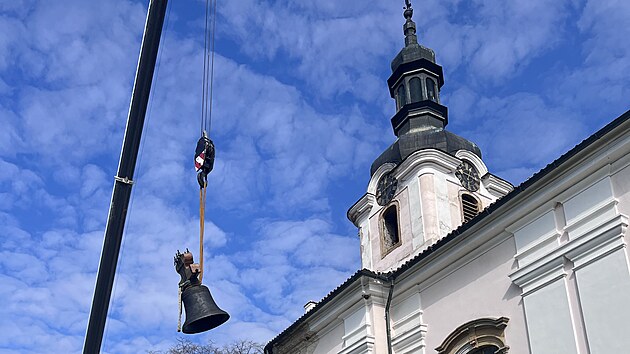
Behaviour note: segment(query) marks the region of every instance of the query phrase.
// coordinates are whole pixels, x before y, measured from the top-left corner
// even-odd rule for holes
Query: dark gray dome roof
[[[395,72],[398,67],[402,64],[412,62],[419,59],[425,59],[435,63],[435,52],[431,49],[423,46],[417,43],[413,43],[404,47],[391,62],[391,66],[392,72]]]
[[[402,135],[373,162],[371,167],[370,174],[373,175],[379,167],[386,163],[393,163],[398,165],[410,155],[415,152],[423,149],[432,148],[442,151],[454,156],[458,150],[466,150],[475,154],[481,158],[481,151],[477,145],[468,140],[442,128],[435,128],[433,129],[407,133]]]

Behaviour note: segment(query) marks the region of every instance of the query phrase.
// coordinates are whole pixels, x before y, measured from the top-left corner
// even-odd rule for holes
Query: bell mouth
[[[212,315],[193,321],[190,323],[185,323],[181,331],[186,334],[194,334],[203,332],[214,328],[228,321],[230,317],[228,313],[218,314]]]
[[[186,320],[182,328],[182,332],[186,334],[193,334],[203,332],[214,328],[228,321],[230,317],[228,313],[219,308],[214,301],[208,288],[204,284],[186,289],[182,294],[182,299],[186,312]]]

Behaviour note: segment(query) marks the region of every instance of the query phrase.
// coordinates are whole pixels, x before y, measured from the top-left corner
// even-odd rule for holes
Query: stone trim
[[[467,161],[473,165],[477,170],[480,177],[483,177],[489,172],[487,167],[481,158],[475,154],[469,151],[465,150],[459,150],[455,153],[455,157],[456,157],[463,161]]]
[[[473,349],[488,345],[492,345],[499,348],[496,354],[503,354],[508,353],[509,347],[505,345],[504,331],[509,320],[507,317],[494,318],[482,318],[468,322],[460,326],[456,329],[435,349],[438,354],[457,354],[462,353],[462,349]]]
[[[378,218],[378,223],[380,246],[380,254],[382,260],[390,253],[394,250],[402,245],[401,223],[400,212],[400,203],[396,200],[394,200],[389,204],[383,207]],[[384,217],[385,213],[393,207],[395,209],[396,215],[396,224],[398,240],[397,242],[388,247],[386,244],[385,239],[387,237],[386,233],[386,221]]]
[[[375,337],[371,335],[364,335],[361,339],[342,349],[338,354],[370,354],[374,353],[375,341]]]
[[[425,340],[428,327],[426,324],[420,324],[413,329],[403,333],[399,334],[392,338],[392,347],[395,353],[400,354],[408,354],[417,353],[426,347]]]

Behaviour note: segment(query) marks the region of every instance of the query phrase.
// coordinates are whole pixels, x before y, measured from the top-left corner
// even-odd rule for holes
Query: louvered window
[[[462,199],[463,221],[467,222],[473,218],[474,216],[478,214],[479,210],[479,204],[476,198],[469,194],[463,194],[461,198]]]
[[[409,80],[409,88],[411,100],[411,103],[422,101],[422,87],[420,78],[416,77],[413,78]]]
[[[435,87],[435,83],[432,79],[428,78],[427,77],[426,83],[427,89],[427,93],[428,99],[432,101],[437,102],[437,97]]]
[[[397,97],[398,109],[402,108],[406,103],[406,95],[405,86],[401,84],[398,88],[397,91]]]

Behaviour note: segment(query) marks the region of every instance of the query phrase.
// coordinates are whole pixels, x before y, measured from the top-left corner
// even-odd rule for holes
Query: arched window
[[[436,350],[438,354],[508,354],[509,348],[505,343],[505,336],[504,331],[507,326],[509,319],[504,316],[499,318],[482,318],[468,322],[460,326],[452,332]]]
[[[398,217],[398,212],[396,204],[393,204],[385,209],[382,214],[381,219],[381,232],[382,254],[385,255],[394,248],[400,244],[400,239]]]
[[[409,87],[411,99],[411,103],[418,102],[423,100],[422,95],[422,87],[420,78],[416,77],[413,77],[409,82]]]
[[[498,347],[494,346],[482,346],[484,347],[477,348],[465,354],[495,354],[499,349]]]
[[[466,193],[461,195],[462,207],[463,222],[467,222],[479,213],[479,203],[477,199],[473,196]]]
[[[406,103],[406,97],[405,86],[401,84],[398,88],[397,91],[397,99],[398,109],[402,108]]]
[[[435,83],[432,79],[428,78],[427,77],[426,83],[427,89],[427,93],[428,99],[433,101],[436,102],[437,102],[437,97],[436,92]]]

